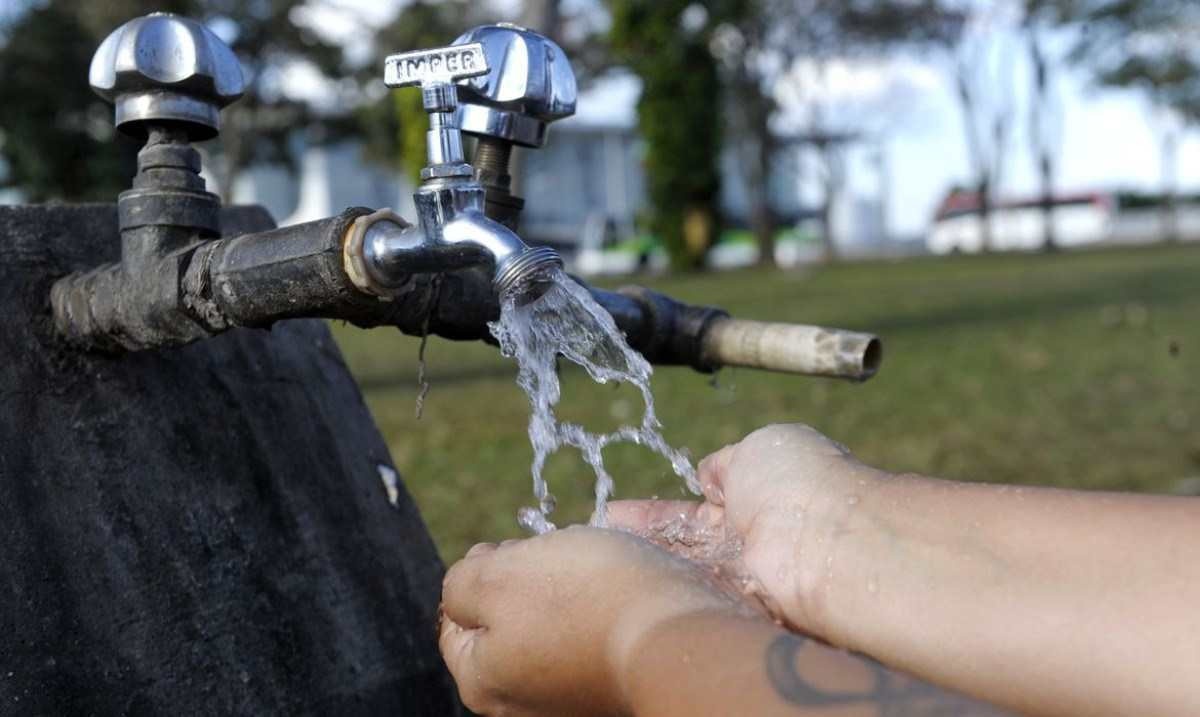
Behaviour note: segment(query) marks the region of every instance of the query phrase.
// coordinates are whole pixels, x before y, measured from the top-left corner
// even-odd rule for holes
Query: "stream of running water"
[[[549,490],[543,473],[547,458],[564,445],[577,448],[595,473],[595,505],[590,524],[602,527],[607,525],[607,502],[613,490],[613,478],[604,467],[602,449],[616,442],[630,442],[647,447],[665,458],[694,494],[701,493],[695,470],[685,452],[672,448],[662,436],[650,386],[652,368],[642,355],[629,346],[609,313],[594,301],[587,289],[556,268],[542,277],[548,289],[538,298],[525,304],[505,296],[499,321],[488,324],[504,355],[515,359],[518,365],[518,384],[527,394],[532,408],[528,431],[534,454],[531,468],[536,506],[521,508],[517,519],[524,528],[539,534],[555,529],[548,516],[555,509],[555,499]],[[644,409],[639,426],[621,426],[610,433],[592,433],[581,425],[558,420],[555,410],[562,394],[556,362],[559,355],[583,367],[592,379],[600,383],[619,382],[635,386],[643,397]]]

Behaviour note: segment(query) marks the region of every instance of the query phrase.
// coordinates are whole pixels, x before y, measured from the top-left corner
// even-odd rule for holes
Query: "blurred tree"
[[[341,125],[316,109],[305,100],[288,96],[283,86],[285,68],[304,67],[321,83],[344,74],[342,49],[323,39],[314,29],[298,22],[297,10],[305,4],[303,0],[191,0],[193,16],[220,30],[240,60],[247,87],[244,97],[224,111],[222,120],[220,185],[224,201],[230,201],[241,171],[255,162],[282,164],[295,172],[295,162],[289,144],[297,128],[313,129],[309,137],[325,141],[335,136]]]
[[[126,139],[113,142],[112,110],[89,88],[87,74],[92,54],[100,39],[77,11],[76,4],[58,1],[9,10],[0,34],[0,153],[7,168],[0,186],[18,189],[28,201],[67,200],[112,200],[128,183],[135,170],[136,143]]]
[[[1025,13],[1022,29],[1028,51],[1030,69],[1033,77],[1029,111],[1029,137],[1040,180],[1040,193],[1043,233],[1043,251],[1053,251],[1057,249],[1055,221],[1054,186],[1057,152],[1061,143],[1062,123],[1062,108],[1055,87],[1059,61],[1048,46],[1047,37],[1053,29],[1054,15],[1044,6],[1044,0],[1025,0]]]
[[[560,6],[560,0],[523,0],[519,24],[525,27],[542,33],[557,40],[561,34],[562,16]]]
[[[986,252],[995,248],[992,220],[996,189],[1000,186],[1016,112],[1016,47],[1009,36],[995,30],[1016,24],[1016,8],[1006,3],[998,3],[977,9],[969,17],[963,32],[946,43],[956,95],[962,116],[968,156],[974,180],[973,191],[981,240],[981,250]]]
[[[1191,121],[1200,121],[1200,48],[1195,38],[1200,23],[1200,4],[1192,0],[1034,0],[1034,4],[1064,22],[1076,24],[1081,29],[1070,57],[1093,72],[1098,82],[1111,86],[1140,88],[1148,92],[1154,100],[1175,109]]]
[[[1169,239],[1177,239],[1175,163],[1182,121],[1200,122],[1200,56],[1196,36],[1200,23],[1200,4],[1193,0],[1040,0],[1037,4],[1060,21],[1078,26],[1079,32],[1070,58],[1090,71],[1100,85],[1144,90],[1153,102],[1166,110],[1160,118],[1160,139],[1163,173],[1163,212],[1164,235]]]
[[[812,157],[811,172],[821,190],[818,211],[824,260],[829,261],[837,258],[835,211],[837,200],[844,195],[849,177],[848,165],[849,153],[852,148],[874,143],[873,162],[878,171],[880,202],[879,210],[881,238],[886,237],[888,182],[883,146],[884,138],[897,130],[909,119],[907,115],[919,90],[899,77],[892,77],[879,92],[855,93],[839,92],[833,78],[837,73],[855,73],[854,58],[831,58],[818,56],[796,63],[778,84],[777,95],[782,105],[800,110],[786,113],[786,125],[781,121],[773,135],[776,140],[792,150],[797,174],[803,173],[804,159]]]
[[[717,235],[718,215],[715,204],[719,193],[718,159],[721,147],[721,128],[719,107],[721,84],[714,58],[708,49],[711,32],[710,18],[702,5],[685,0],[612,0],[609,4],[612,17],[610,36],[615,60],[626,65],[642,79],[643,87],[637,108],[639,132],[646,144],[645,163],[652,232],[661,239],[676,269],[702,268],[705,255]]]
[[[952,42],[961,33],[962,13],[941,0],[809,0],[800,4],[794,0],[711,0],[709,6],[718,23],[713,32],[713,51],[720,60],[728,92],[729,122],[750,201],[750,220],[760,247],[760,262],[773,262],[776,219],[769,198],[770,167],[779,147],[771,124],[779,108],[776,93],[781,78],[798,62],[812,62],[822,65],[832,60],[863,56],[877,56],[901,47],[917,48]],[[842,143],[824,142],[817,145],[825,176],[835,183],[842,174]],[[825,228],[825,255],[833,258],[832,232]],[[832,199],[827,181],[824,202],[826,210]],[[828,128],[814,127],[812,131],[825,134]]]
[[[301,0],[113,0],[81,3],[70,0],[48,0],[11,15],[0,39],[0,127],[4,128],[2,153],[9,166],[7,183],[20,189],[31,200],[112,199],[133,173],[136,148],[131,142],[112,142],[111,109],[91,93],[86,79],[92,53],[107,34],[132,17],[158,10],[177,12],[204,21],[226,39],[240,59],[248,86],[245,96],[223,113],[221,137],[213,143],[221,148],[220,185],[226,201],[242,168],[255,161],[272,161],[292,165],[287,141],[296,128],[326,121],[306,103],[287,96],[282,86],[283,68],[303,64],[322,78],[339,73],[342,51],[296,21]]]

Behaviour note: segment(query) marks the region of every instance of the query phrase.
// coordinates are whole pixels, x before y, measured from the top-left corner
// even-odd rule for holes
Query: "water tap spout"
[[[514,294],[519,301],[534,297],[548,268],[563,265],[554,249],[527,246],[511,228],[486,216],[485,191],[463,156],[461,132],[455,114],[458,104],[458,82],[489,73],[490,64],[482,45],[478,42],[390,55],[385,62],[385,83],[392,88],[420,86],[424,107],[431,120],[427,138],[428,165],[421,172],[423,182],[413,196],[420,224],[414,228],[383,212],[358,221],[357,232],[348,239],[348,273],[362,289],[385,297],[414,273],[444,272],[480,265],[490,268],[492,285],[498,297]]]
[[[512,296],[521,301],[536,298],[542,277],[548,269],[563,266],[557,251],[546,247],[531,247],[505,226],[485,216],[481,208],[469,201],[475,197],[482,203],[482,190],[464,192],[462,186],[439,191],[418,192],[417,202],[422,222],[420,226],[409,225],[386,209],[360,218],[347,238],[349,274],[362,289],[385,297],[405,283],[412,274],[449,272],[476,266],[487,269],[496,297]],[[356,271],[353,265],[357,254],[361,254],[361,269]]]

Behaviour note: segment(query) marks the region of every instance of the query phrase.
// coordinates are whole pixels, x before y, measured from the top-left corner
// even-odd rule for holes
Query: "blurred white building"
[[[1169,223],[1174,222],[1174,235],[1183,240],[1200,240],[1200,205],[1193,201],[1178,200],[1173,216],[1157,205],[1160,199],[1156,197],[1143,197],[1137,202],[1132,196],[1111,192],[1055,196],[1052,201],[1055,242],[1060,249],[1091,245],[1149,243],[1159,241],[1172,233]],[[927,239],[929,252],[940,254],[956,252],[977,253],[984,250],[984,236],[977,196],[973,193],[951,192],[943,202],[933,220]],[[1044,214],[1041,199],[1033,197],[998,200],[991,211],[991,251],[1037,251],[1044,246]]]

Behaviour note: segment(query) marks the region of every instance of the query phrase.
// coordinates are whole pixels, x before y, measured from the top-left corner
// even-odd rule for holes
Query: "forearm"
[[[704,714],[813,715],[847,717],[888,715],[996,715],[993,709],[888,670],[873,661],[822,645],[814,640],[788,633],[765,621],[714,614],[699,614],[667,622],[643,637],[625,660],[623,687],[632,715],[664,717]]]
[[[940,684],[1029,713],[1058,714],[1200,713],[1200,585],[1200,562],[1193,557],[1200,540],[1200,502],[1178,499],[961,484],[914,477],[892,477],[869,485],[831,528],[824,578],[805,587],[809,611],[819,616],[820,632],[829,639]]]

